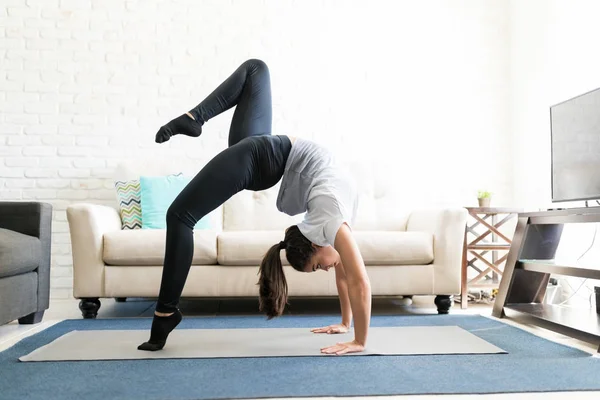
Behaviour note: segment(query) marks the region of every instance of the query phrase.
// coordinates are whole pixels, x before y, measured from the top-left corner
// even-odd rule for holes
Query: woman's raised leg
[[[230,127],[229,138],[229,147],[249,136],[271,134],[272,120],[272,108],[270,74],[267,66],[262,60],[250,59],[239,66],[233,73],[199,104],[189,112],[192,118],[186,113],[164,125],[156,135],[156,142],[161,143],[168,140],[172,135],[181,134],[197,137],[201,134],[203,124],[212,118],[236,106]]]

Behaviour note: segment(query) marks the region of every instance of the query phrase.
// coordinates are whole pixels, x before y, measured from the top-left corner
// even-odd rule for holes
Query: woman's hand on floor
[[[338,324],[334,325],[331,325],[326,327],[318,328],[311,329],[311,332],[316,333],[320,333],[335,334],[344,333],[348,332],[349,328],[349,327],[343,324]]]
[[[339,343],[335,345],[327,347],[321,349],[321,352],[327,354],[334,354],[339,355],[349,353],[361,352],[364,351],[364,345],[359,344],[356,340],[351,341],[353,342]]]

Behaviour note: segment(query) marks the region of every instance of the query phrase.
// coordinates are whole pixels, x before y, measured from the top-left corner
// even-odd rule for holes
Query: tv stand
[[[585,341],[600,344],[600,316],[595,310],[569,307],[542,303],[551,274],[570,276],[600,280],[600,268],[584,268],[554,261],[564,224],[571,223],[600,223],[600,207],[584,207],[567,209],[520,213],[500,284],[499,291],[495,301],[492,315],[498,318],[515,315],[528,318],[538,325]]]

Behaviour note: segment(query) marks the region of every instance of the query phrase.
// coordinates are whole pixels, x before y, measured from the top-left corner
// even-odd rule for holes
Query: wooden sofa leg
[[[98,311],[101,305],[99,298],[82,298],[79,303],[79,307],[82,313],[83,319],[96,319]]]
[[[44,312],[45,311],[39,311],[27,315],[18,319],[19,324],[36,324],[41,322],[43,318]]]
[[[437,307],[438,314],[448,314],[449,310],[452,305],[452,300],[450,295],[437,295],[435,298],[434,302]]]

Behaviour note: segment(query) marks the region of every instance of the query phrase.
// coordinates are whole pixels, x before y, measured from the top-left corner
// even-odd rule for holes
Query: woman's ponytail
[[[288,289],[280,255],[280,251],[286,249],[286,257],[292,267],[296,270],[304,273],[308,264],[316,251],[316,249],[312,244],[300,231],[297,225],[292,225],[285,230],[285,240],[274,245],[268,250],[261,263],[259,271],[259,307],[260,311],[265,312],[269,319],[282,315],[288,300]]]
[[[286,247],[284,241],[274,245],[268,250],[261,263],[259,271],[259,308],[261,312],[265,312],[269,319],[282,315],[287,303],[288,288],[284,273],[280,255],[280,250]]]

